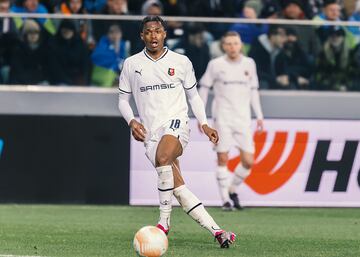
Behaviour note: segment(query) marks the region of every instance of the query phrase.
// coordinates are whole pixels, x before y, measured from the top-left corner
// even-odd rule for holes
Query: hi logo
[[[260,160],[257,159],[264,147],[266,141],[267,133],[263,132],[264,133],[255,133],[254,137],[255,147],[255,152],[254,156],[255,162],[253,166],[252,171],[245,181],[254,191],[260,194],[268,194],[278,189],[289,180],[296,171],[304,155],[308,139],[308,132],[297,132],[295,138],[293,148],[292,148],[288,157],[280,167],[276,169],[275,168],[283,154],[287,142],[288,134],[287,132],[276,132],[274,139],[274,141],[271,146],[265,157]],[[234,171],[235,167],[240,163],[240,156],[239,156],[228,161],[228,167],[230,171]]]
[[[4,144],[4,142],[1,138],[0,140],[0,157],[1,157]]]

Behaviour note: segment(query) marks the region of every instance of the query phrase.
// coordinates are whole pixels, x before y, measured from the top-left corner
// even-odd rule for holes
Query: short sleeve
[[[259,87],[259,82],[258,78],[256,65],[254,60],[252,58],[251,61],[252,66],[251,73],[251,89],[258,89]]]
[[[130,81],[129,64],[126,60],[125,60],[122,71],[121,72],[119,80],[119,89],[120,93],[126,94],[130,94],[132,93]]]
[[[214,80],[214,78],[213,63],[214,62],[210,61],[207,66],[207,68],[204,74],[200,80],[200,86],[203,87],[211,88],[213,84]]]
[[[188,90],[196,86],[197,84],[197,83],[196,79],[195,74],[192,63],[191,62],[187,57],[184,66],[185,64],[185,70],[183,86],[186,90]]]

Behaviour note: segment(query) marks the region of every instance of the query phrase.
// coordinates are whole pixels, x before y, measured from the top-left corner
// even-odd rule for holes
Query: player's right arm
[[[146,130],[144,126],[135,119],[134,114],[129,102],[131,96],[120,92],[119,95],[119,100],[118,105],[120,112],[125,120],[126,120],[128,124],[131,129],[132,134],[135,139],[142,142],[145,140],[145,136]]]
[[[217,131],[208,126],[204,103],[198,93],[196,86],[197,85],[196,80],[192,66],[192,63],[187,58],[187,64],[184,66],[187,67],[186,76],[184,80],[184,85],[193,85],[191,86],[184,86],[185,91],[193,112],[193,113],[204,132],[212,143],[217,144],[219,139]]]
[[[123,117],[127,122],[130,128],[131,128],[132,134],[137,141],[143,142],[145,139],[145,135],[146,131],[144,126],[135,119],[133,111],[130,105],[130,98],[132,93],[130,83],[130,79],[129,66],[127,62],[125,61],[123,68],[120,75],[119,82],[119,98],[118,107]]]
[[[205,108],[206,107],[208,96],[209,91],[213,85],[214,79],[214,62],[212,61],[210,61],[207,66],[207,68],[205,72],[201,78],[199,82],[200,86],[199,90],[199,94],[204,103]]]
[[[259,81],[258,79],[256,65],[254,61],[252,59],[252,69],[251,94],[250,99],[251,105],[254,111],[257,118],[257,129],[260,133],[264,128],[264,124],[263,119],[264,119],[262,110],[260,102],[260,98],[258,90],[259,86]]]
[[[209,91],[213,85],[214,77],[213,66],[214,68],[213,61],[210,61],[207,66],[207,68],[205,72],[201,78],[199,82],[200,86],[198,93],[204,104],[205,110],[206,108],[208,97]],[[201,124],[199,122],[198,126],[200,131],[203,132],[205,132],[204,131]]]

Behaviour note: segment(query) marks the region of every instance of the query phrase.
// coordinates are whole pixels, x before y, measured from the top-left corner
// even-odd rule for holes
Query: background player
[[[263,116],[260,104],[258,89],[259,85],[255,62],[252,59],[241,54],[242,43],[239,34],[231,31],[226,33],[222,39],[222,47],[226,54],[209,62],[206,72],[200,80],[200,95],[206,105],[208,94],[210,87],[214,87],[214,98],[213,115],[215,123],[215,127],[219,134],[220,139],[218,144],[215,148],[217,153],[218,167],[216,173],[224,210],[232,210],[230,199],[232,200],[235,208],[241,209],[236,189],[249,174],[254,160],[254,147],[251,129],[251,114],[250,103],[256,115],[257,119],[257,131],[263,131]],[[228,156],[230,148],[234,145],[240,150],[241,162],[236,168],[231,183],[229,179],[231,175],[227,168]]]
[[[173,193],[187,214],[213,234],[223,248],[234,242],[236,234],[221,230],[199,200],[185,185],[180,172],[177,158],[181,155],[189,140],[187,95],[192,109],[204,132],[214,144],[218,142],[218,136],[216,131],[208,126],[204,106],[196,88],[196,81],[191,63],[187,57],[176,53],[164,46],[166,31],[164,21],[158,16],[148,16],[141,22],[140,35],[145,44],[144,50],[125,60],[119,81],[119,109],[125,119],[128,123],[135,139],[144,143],[146,150],[146,155],[158,172],[158,188],[160,204],[160,218],[157,226],[168,234],[170,227],[170,216],[172,208],[171,200]],[[130,94],[134,97],[141,121],[137,121],[129,104]]]

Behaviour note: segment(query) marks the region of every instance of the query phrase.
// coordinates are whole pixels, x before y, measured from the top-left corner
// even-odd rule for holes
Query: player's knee
[[[157,154],[156,157],[156,166],[160,166],[171,165],[173,161],[169,155],[165,153],[161,153],[163,154]]]
[[[219,155],[218,158],[218,165],[221,166],[226,166],[228,161],[228,156],[226,155]]]
[[[254,160],[250,159],[243,162],[243,164],[244,168],[249,169],[251,169],[253,165],[253,161]]]
[[[251,171],[251,170],[246,168],[243,164],[239,165],[238,165],[235,170],[235,174],[239,177],[243,179],[245,179],[250,175]]]
[[[242,164],[245,169],[251,169],[254,163],[254,161],[253,156],[247,156],[244,158],[242,158]]]

